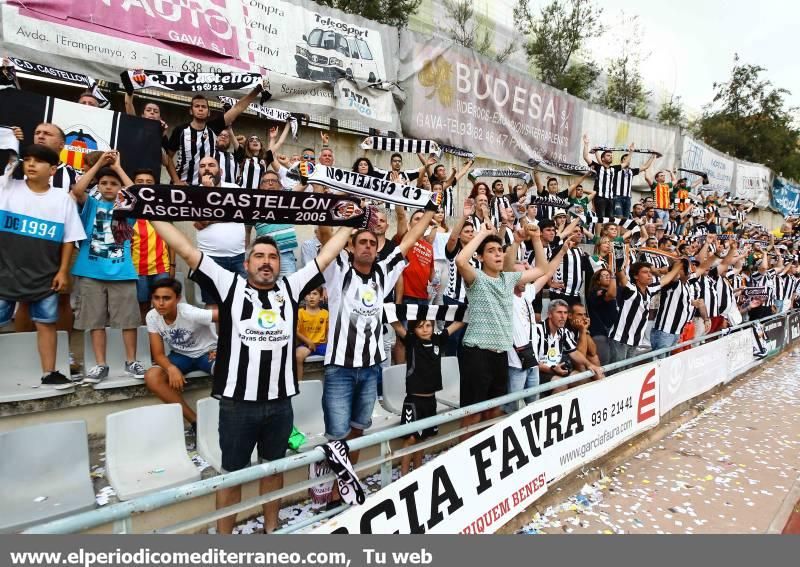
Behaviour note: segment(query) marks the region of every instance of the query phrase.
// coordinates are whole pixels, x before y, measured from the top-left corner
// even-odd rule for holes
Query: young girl
[[[449,335],[465,326],[463,322],[453,322],[439,334],[434,334],[434,322],[428,320],[408,321],[408,332],[399,324],[393,325],[399,338],[405,343],[407,359],[406,396],[403,404],[402,419],[403,424],[435,416],[437,403],[434,394],[442,389],[441,360]],[[402,456],[401,464],[401,475],[407,475],[413,457],[415,471],[422,465],[422,451]],[[423,440],[437,434],[438,428],[434,427],[413,433],[403,443],[404,448],[412,446],[419,440]]]
[[[329,316],[329,311],[319,308],[323,292],[322,287],[309,291],[305,298],[305,308],[299,308],[297,322],[297,338],[300,343],[296,349],[297,373],[298,380],[303,378],[303,367],[305,359],[311,355],[325,356],[326,350]]]
[[[261,178],[267,170],[268,162],[272,162],[272,155],[267,156],[267,151],[261,140],[258,136],[253,135],[248,137],[242,151],[237,151],[237,158],[239,161],[238,180],[241,187],[247,189],[255,189],[259,188]]]

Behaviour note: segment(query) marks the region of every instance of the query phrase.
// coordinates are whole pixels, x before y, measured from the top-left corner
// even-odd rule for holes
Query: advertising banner
[[[656,150],[664,155],[655,162],[653,172],[662,169],[671,169],[677,166],[679,157],[678,152],[679,133],[678,129],[643,120],[591,105],[583,110],[582,132],[588,134],[591,146],[626,147],[633,143],[636,147]],[[631,167],[637,167],[643,164],[649,156],[641,154],[632,154]],[[573,159],[583,163],[581,143],[574,150]],[[634,185],[645,186],[644,176],[641,175],[633,180]],[[619,163],[622,154],[617,152],[614,156],[614,163]]]
[[[442,454],[411,473],[369,497],[363,505],[352,507],[314,531],[314,533],[493,533],[545,493],[547,484],[605,453],[647,428],[657,425],[659,418],[659,393],[656,364],[649,364],[534,403]]]
[[[783,317],[776,319],[763,324],[765,334],[766,334],[768,354],[770,355],[774,354],[783,349],[785,345],[785,331],[786,329],[785,320]]]
[[[404,134],[408,137],[427,139],[470,150],[479,155],[511,163],[527,165],[529,158],[539,156],[552,161],[571,162],[573,151],[580,143],[581,100],[485,58],[471,51],[435,38],[424,38],[404,29],[401,36],[399,79],[406,98],[401,117]]]
[[[753,330],[748,328],[741,331],[735,332],[723,338],[726,344],[722,350],[726,352],[728,363],[727,365],[726,382],[730,381],[740,372],[754,361],[753,351],[754,341]]]
[[[735,174],[735,190],[733,196],[737,198],[751,200],[760,208],[766,208],[770,203],[770,181],[772,174],[770,170],[764,166],[738,161],[736,161]]]
[[[776,176],[773,180],[772,189],[770,199],[770,206],[785,216],[791,216],[800,213],[800,186],[795,185],[784,179]]]
[[[7,54],[116,82],[121,71],[135,69],[205,73],[246,71],[264,73],[270,78],[273,101],[287,101],[281,108],[295,112],[309,112],[309,105],[341,119],[358,119],[360,114],[335,103],[333,86],[338,79],[352,79],[364,84],[395,80],[396,60],[387,56],[396,46],[396,32],[393,28],[336,10],[321,7],[309,0],[161,0],[157,1],[101,0],[0,0],[3,44]],[[379,121],[384,128],[397,127],[396,112],[392,105],[390,113],[381,115]]]
[[[710,181],[709,185],[701,185],[700,189],[704,191],[712,191],[720,194],[733,191],[733,186],[735,163],[733,159],[688,136],[684,135],[680,167],[686,169],[702,171],[706,171]],[[693,174],[686,174],[690,185],[698,177]]]
[[[699,395],[724,382],[728,371],[727,356],[727,350],[715,342],[692,348],[659,361],[659,367],[660,411],[662,416],[676,406]]]
[[[790,343],[800,338],[800,313],[796,312],[792,312],[788,318],[788,339]]]
[[[146,168],[158,173],[161,169],[161,128],[159,122],[121,113],[11,89],[0,91],[0,124],[18,126],[23,130],[25,137],[22,147],[32,143],[34,130],[42,122],[53,122],[65,132],[66,142],[59,158],[80,172],[85,169],[85,156],[92,151],[116,149],[120,152],[121,164],[130,175],[135,169]]]

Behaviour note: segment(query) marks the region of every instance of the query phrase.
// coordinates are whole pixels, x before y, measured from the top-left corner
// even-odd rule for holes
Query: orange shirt
[[[431,244],[422,238],[414,244],[407,254],[408,265],[403,272],[403,296],[420,299],[428,299],[428,284],[430,279],[433,262],[433,248]]]
[[[668,210],[672,208],[671,198],[672,188],[672,183],[659,183],[653,182],[652,187],[654,192],[655,208],[660,209]]]
[[[683,212],[689,207],[690,203],[688,202],[689,196],[689,191],[685,189],[679,189],[676,196],[677,200],[676,207],[679,211]]]
[[[134,231],[131,247],[132,259],[136,270],[139,275],[154,275],[169,272],[170,266],[168,247],[161,237],[156,233],[152,225],[147,220],[137,219],[133,227]]]

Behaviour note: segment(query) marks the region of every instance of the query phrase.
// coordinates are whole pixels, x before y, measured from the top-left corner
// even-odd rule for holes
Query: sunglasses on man
[[[306,154],[304,154],[301,156],[303,160],[309,161],[313,161],[316,159],[314,155]]]

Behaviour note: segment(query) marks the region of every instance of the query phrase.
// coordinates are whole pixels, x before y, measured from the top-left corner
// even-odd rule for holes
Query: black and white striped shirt
[[[221,181],[234,184],[236,183],[237,167],[235,156],[232,152],[217,150],[215,156],[219,165],[221,173]]]
[[[642,292],[631,280],[624,286],[618,286],[617,299],[619,307],[619,318],[610,331],[610,338],[624,344],[635,347],[640,346],[648,317],[648,313],[652,299],[662,288],[657,279]]]
[[[243,278],[219,266],[204,253],[197,268],[190,273],[190,278],[206,289],[215,290],[222,300],[219,306],[219,328],[217,355],[214,371],[213,396],[244,401],[264,401],[282,399],[296,395],[298,391],[294,350],[298,302],[309,290],[322,285],[323,279],[316,262],[310,262],[302,269],[286,277],[280,278],[271,290],[255,289]]]
[[[216,155],[216,137],[226,127],[224,117],[221,115],[211,120],[207,121],[205,127],[201,130],[196,130],[188,123],[179,126],[174,129],[169,139],[167,146],[168,151],[175,152],[177,157],[176,168],[179,178],[191,185],[199,185],[199,163],[202,158]]]
[[[722,315],[726,313],[731,306],[735,305],[735,298],[733,292],[733,288],[730,280],[735,276],[735,271],[729,268],[725,274],[721,274],[717,272],[716,287],[718,302],[718,315]]]
[[[614,197],[631,197],[632,178],[640,173],[640,168],[624,168],[620,165],[615,165],[611,167],[614,171],[613,181],[614,191]]]
[[[696,299],[694,282],[695,276],[690,276],[689,280],[685,283],[677,279],[661,289],[660,303],[654,324],[654,328],[668,334],[680,334],[687,322],[691,319],[694,309],[691,302]]]
[[[588,167],[597,173],[596,174],[594,189],[598,197],[609,199],[613,198],[615,189],[614,186],[615,171],[613,167],[609,167],[607,168],[596,162],[594,162]]]
[[[717,279],[716,271],[712,269],[709,273],[699,277],[694,284],[696,289],[695,293],[697,299],[702,299],[705,305],[707,314],[709,318],[718,316],[720,314],[719,307],[719,298],[717,290]]]
[[[588,254],[580,248],[574,247],[565,254],[552,279],[557,282],[564,283],[564,289],[551,289],[551,294],[575,297],[580,295],[584,287],[585,275],[585,271],[591,269],[591,265],[588,259]]]
[[[444,295],[453,300],[463,303],[467,303],[466,285],[456,266],[455,259],[462,248],[460,240],[458,240],[452,253],[445,248],[445,256],[448,262],[449,277],[448,281],[448,285]],[[481,270],[481,263],[474,255],[468,262],[477,270]]]
[[[261,178],[267,170],[267,165],[265,161],[256,157],[249,157],[243,159],[239,165],[238,173],[239,185],[245,189],[259,189]]]
[[[505,209],[511,208],[511,202],[507,196],[501,196],[499,197],[495,197],[490,204],[490,211],[496,227],[500,227],[502,224],[502,220],[505,213]]]
[[[324,273],[328,295],[329,317],[328,347],[325,357],[325,365],[333,364],[350,368],[368,367],[382,362],[386,357],[383,342],[383,306],[385,297],[393,290],[407,264],[399,247],[389,254],[386,259],[376,262],[369,274],[362,274],[353,267],[347,253],[343,251],[328,267]]]
[[[559,365],[564,355],[575,351],[577,347],[577,341],[573,332],[563,327],[557,330],[556,333],[551,333],[549,327],[547,317],[540,322],[536,324],[536,339],[537,343],[536,354],[538,362],[551,366]]]

